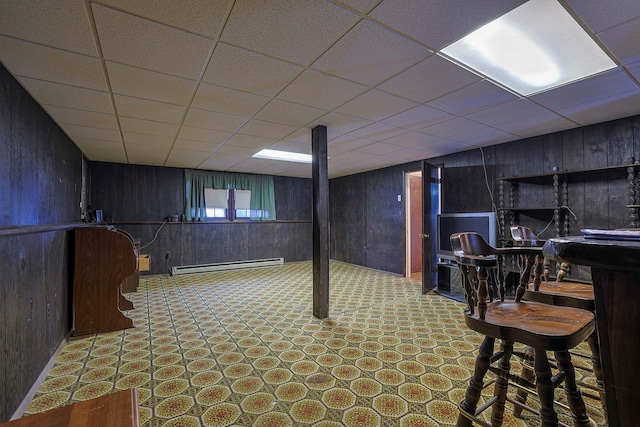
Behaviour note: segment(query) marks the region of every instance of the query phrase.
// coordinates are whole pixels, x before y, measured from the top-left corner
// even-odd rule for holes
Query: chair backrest
[[[510,229],[513,241],[515,245],[520,246],[540,246],[544,243],[529,227],[523,226],[511,226]]]
[[[501,253],[486,242],[480,234],[472,232],[465,232],[463,233],[455,233],[450,236],[451,245],[457,262],[462,274],[463,281],[465,292],[465,296],[470,314],[474,315],[476,306],[481,319],[485,317],[487,306],[487,299],[491,299],[491,295],[488,287],[488,276],[487,269],[499,267],[501,260]],[[498,280],[500,288],[500,298],[504,301],[504,282],[502,276],[499,271]]]

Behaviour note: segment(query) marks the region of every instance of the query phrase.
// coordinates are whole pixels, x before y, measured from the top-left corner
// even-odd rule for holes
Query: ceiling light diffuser
[[[534,94],[597,74],[615,67],[615,63],[556,0],[531,0],[446,47],[441,52],[452,59],[524,96]]]
[[[312,163],[312,156],[308,154],[290,152],[274,150],[267,149],[263,149],[251,157],[258,158],[262,158],[266,159],[287,161],[305,163]]]

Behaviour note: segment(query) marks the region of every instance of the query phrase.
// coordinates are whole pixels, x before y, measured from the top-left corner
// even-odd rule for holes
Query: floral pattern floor
[[[454,425],[458,414],[457,406],[472,374],[476,352],[482,337],[464,326],[463,304],[432,293],[422,296],[419,281],[338,262],[330,264],[330,317],[323,320],[312,317],[312,267],[310,261],[267,268],[175,276],[143,276],[138,291],[127,295],[136,308],[128,313],[136,326],[131,329],[70,339],[24,414],[28,415],[126,388],[138,387],[141,426],[215,426],[412,427]],[[588,412],[597,425],[605,425],[599,400],[585,396]],[[507,411],[504,426],[538,425],[534,416],[527,413],[520,420]],[[579,379],[591,385],[595,382],[591,374],[578,370]],[[569,416],[561,409],[561,421],[571,424]],[[492,393],[486,389],[483,400]]]

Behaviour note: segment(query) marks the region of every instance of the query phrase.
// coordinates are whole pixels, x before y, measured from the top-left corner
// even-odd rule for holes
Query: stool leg
[[[534,362],[534,368],[537,379],[536,384],[541,406],[540,411],[540,415],[542,423],[542,427],[554,427],[558,425],[558,417],[553,407],[554,401],[554,387],[551,380],[552,374],[545,349],[535,349]]]
[[[492,356],[495,342],[495,338],[485,337],[479,349],[479,353],[476,359],[474,374],[469,382],[464,399],[460,406],[466,413],[474,414],[484,385],[484,378],[490,365],[490,357]],[[472,424],[471,420],[460,414],[456,424],[457,427],[468,427]]]
[[[503,422],[504,412],[508,386],[508,375],[510,371],[510,361],[513,351],[513,343],[502,341],[501,346],[501,350],[504,352],[499,362],[500,374],[497,378],[495,383],[494,394],[497,398],[496,402],[493,404],[492,409],[491,422],[492,426],[501,426]]]
[[[558,364],[558,370],[565,372],[566,377],[564,384],[564,388],[574,421],[574,425],[577,427],[581,426],[588,427],[592,425],[587,415],[585,405],[580,390],[576,384],[575,373],[574,367],[571,361],[571,357],[568,351],[559,351],[554,352],[556,360]]]
[[[533,380],[534,376],[533,365],[531,361],[527,359],[523,360],[523,364],[520,376],[527,381],[534,382]],[[516,394],[515,400],[525,405],[528,394],[527,392],[519,388]],[[516,417],[520,418],[523,410],[522,406],[515,405],[513,413]],[[531,346],[527,346],[525,353],[526,356],[530,356],[533,360],[534,350]]]
[[[604,382],[602,372],[602,368],[600,356],[600,349],[597,331],[594,331],[587,339],[591,352],[591,357],[594,374],[596,378],[601,402],[604,413],[606,420],[606,398],[604,388]]]

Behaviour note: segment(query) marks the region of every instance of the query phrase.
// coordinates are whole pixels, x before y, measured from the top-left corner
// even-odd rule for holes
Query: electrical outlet
[[[166,260],[169,260],[170,256],[170,251],[167,251],[165,257]]]

